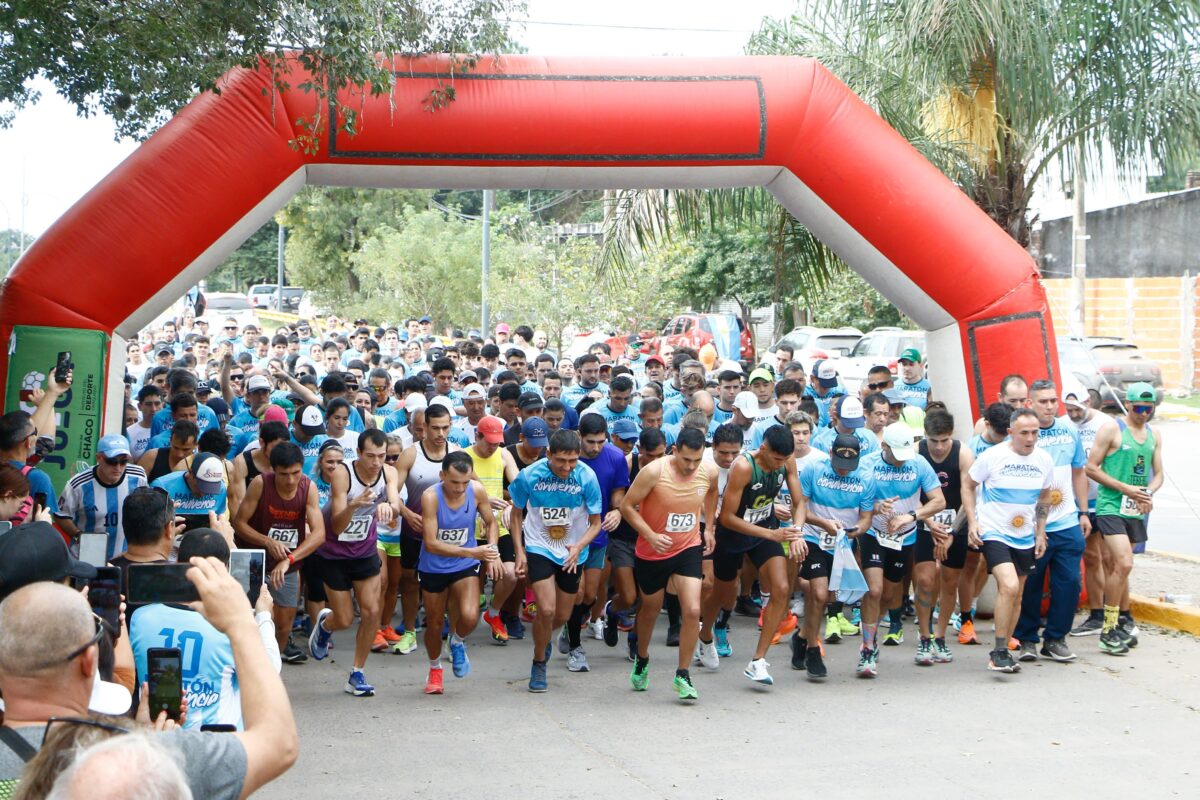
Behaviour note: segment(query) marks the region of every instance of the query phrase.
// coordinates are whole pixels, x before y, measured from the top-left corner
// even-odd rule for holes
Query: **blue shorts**
[[[602,570],[605,564],[607,549],[607,545],[598,547],[592,544],[589,548],[588,556],[582,564],[583,569],[589,569]]]

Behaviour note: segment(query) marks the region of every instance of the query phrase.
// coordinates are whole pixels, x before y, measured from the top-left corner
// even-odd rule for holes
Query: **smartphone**
[[[237,733],[237,727],[231,724],[210,723],[201,726],[201,732],[216,732]]]
[[[131,564],[128,569],[128,586],[127,603],[140,605],[154,603],[187,603],[199,600],[196,588],[185,576],[191,564],[174,564]]]
[[[58,353],[56,365],[54,371],[54,376],[55,382],[60,384],[66,381],[68,372],[73,369],[72,354],[70,351],[63,351]]]
[[[98,566],[96,576],[89,581],[88,599],[92,607],[93,612],[111,625],[112,629],[119,632],[119,618],[121,598],[121,571],[119,567]]]
[[[79,559],[98,568],[104,567],[107,561],[108,535],[101,533],[84,533],[80,534]]]
[[[231,551],[230,556],[230,574],[239,582],[246,593],[252,607],[256,606],[265,578],[265,549],[240,549]]]
[[[180,648],[150,648],[147,652],[147,679],[149,695],[148,700],[150,718],[155,721],[161,712],[165,711],[168,718],[179,722],[182,695],[181,653]]]
[[[45,492],[38,492],[33,495],[34,505],[29,516],[28,515],[27,520],[32,520],[40,510],[47,508],[47,496]]]

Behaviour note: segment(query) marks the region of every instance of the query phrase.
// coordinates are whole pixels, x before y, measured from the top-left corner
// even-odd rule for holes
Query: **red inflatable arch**
[[[1001,376],[1016,371],[1032,379],[1055,374],[1056,358],[1047,301],[1030,256],[834,76],[814,61],[799,58],[639,59],[508,56],[484,61],[474,73],[455,77],[457,101],[432,114],[422,102],[449,67],[441,57],[398,62],[395,97],[347,98],[362,109],[359,134],[351,138],[330,128],[319,153],[309,156],[289,146],[295,120],[311,113],[315,99],[299,90],[272,97],[267,71],[236,71],[227,76],[221,95],[201,95],[139,148],[50,228],[18,263],[0,292],[0,341],[9,342],[15,325],[98,330],[112,335],[107,371],[120,376],[124,357],[123,337],[130,337],[203,277],[306,184],[454,188],[595,188],[764,186],[793,214],[928,333],[928,351],[938,393],[960,416],[960,429],[995,393]],[[97,378],[97,387],[107,385],[106,429],[119,425],[120,382]],[[9,346],[0,350],[0,371],[8,368]],[[9,380],[7,409],[15,405]]]

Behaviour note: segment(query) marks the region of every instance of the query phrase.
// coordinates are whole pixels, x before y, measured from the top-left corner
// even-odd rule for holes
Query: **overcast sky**
[[[740,54],[749,37],[764,16],[783,17],[795,6],[794,0],[739,0],[717,3],[697,3],[692,0],[610,0],[602,5],[588,0],[528,0],[528,24],[516,33],[530,53],[552,55],[652,55],[723,56]],[[19,113],[12,128],[0,129],[0,227],[24,229],[34,235],[40,234],[137,146],[130,140],[114,141],[114,122],[106,116],[83,119],[44,82],[39,82],[43,100]],[[1140,194],[1137,186],[1102,183],[1089,187],[1088,208],[1097,208],[1125,202]],[[1043,190],[1040,204],[1043,220],[1071,213],[1059,192]]]

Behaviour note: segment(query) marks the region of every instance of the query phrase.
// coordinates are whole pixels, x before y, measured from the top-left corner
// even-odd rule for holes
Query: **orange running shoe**
[[[505,623],[501,619],[499,615],[492,615],[490,611],[485,611],[482,618],[491,630],[493,640],[498,644],[503,644],[507,643],[509,637]]]
[[[1008,649],[1012,651],[1016,651],[1020,649],[1020,642],[1016,638],[1010,637],[1008,644]]]
[[[958,633],[958,641],[960,645],[978,645],[980,643],[976,635],[975,628],[972,620],[965,620],[962,624]]]
[[[772,639],[772,645],[777,644],[783,637],[788,635],[795,631],[798,625],[798,619],[795,614],[789,613],[782,622]]]
[[[401,636],[391,625],[380,628],[380,633],[389,645],[393,645],[400,641]]]
[[[384,636],[382,629],[376,631],[376,633],[371,648],[371,652],[383,652],[388,649],[389,645]]]
[[[520,612],[520,619],[526,623],[534,623],[537,613],[537,606],[535,602],[531,602],[526,604],[525,604]]]
[[[434,669],[430,668],[428,678],[424,690],[424,694],[443,694],[443,670],[440,668]]]

